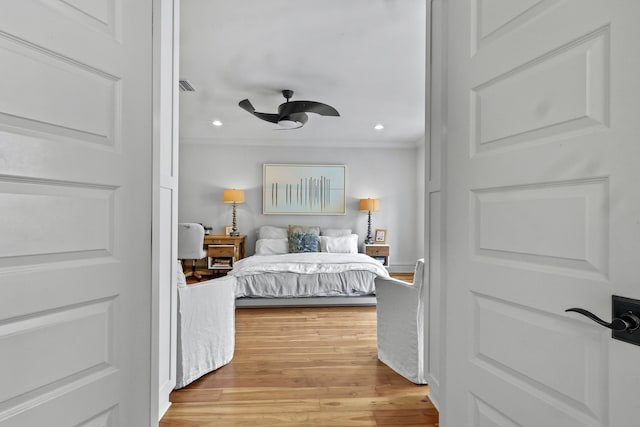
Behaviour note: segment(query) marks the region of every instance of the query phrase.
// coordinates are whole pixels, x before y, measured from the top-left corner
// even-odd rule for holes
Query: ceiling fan
[[[286,98],[286,102],[279,105],[278,109],[278,113],[265,113],[257,112],[249,100],[245,99],[239,102],[240,107],[257,117],[268,122],[275,123],[283,129],[294,129],[302,127],[308,121],[308,115],[305,113],[314,113],[326,116],[339,116],[338,111],[329,105],[313,101],[289,101],[294,92],[291,90],[283,90],[281,94]]]

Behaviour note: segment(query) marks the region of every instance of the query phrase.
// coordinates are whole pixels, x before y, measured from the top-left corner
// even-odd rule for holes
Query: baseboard
[[[438,412],[440,413],[440,407],[439,403],[432,395],[431,390],[427,395],[429,399]]]

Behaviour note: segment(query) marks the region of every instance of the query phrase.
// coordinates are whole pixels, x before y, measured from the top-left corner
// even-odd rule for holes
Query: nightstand
[[[390,246],[386,244],[365,244],[364,246],[365,254],[371,257],[380,261],[385,267],[389,267],[389,258]]]
[[[246,237],[245,235],[235,236],[219,235],[212,234],[204,236],[204,249],[206,250],[209,245],[234,245],[234,255],[236,261],[245,257],[245,245]]]
[[[207,252],[207,265],[208,273],[213,276],[220,276],[225,275],[232,269],[235,262],[245,257],[245,246],[246,236],[205,235],[204,240],[204,248]]]

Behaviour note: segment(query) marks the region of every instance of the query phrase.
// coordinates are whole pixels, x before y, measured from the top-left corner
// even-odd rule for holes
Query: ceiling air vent
[[[179,85],[180,91],[188,91],[193,92],[196,90],[188,80],[179,80]]]

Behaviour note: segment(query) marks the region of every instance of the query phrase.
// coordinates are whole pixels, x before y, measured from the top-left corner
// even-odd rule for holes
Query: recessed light
[[[222,126],[222,122],[219,120],[215,120],[211,123],[215,126],[218,126],[216,127]]]
[[[374,129],[379,130],[385,129],[383,128],[385,127],[381,124],[377,124],[374,128]]]

